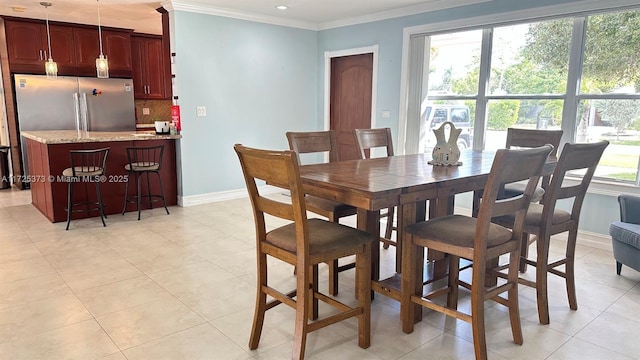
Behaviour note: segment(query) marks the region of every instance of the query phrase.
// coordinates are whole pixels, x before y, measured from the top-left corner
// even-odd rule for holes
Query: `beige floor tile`
[[[66,295],[72,292],[67,285],[59,275],[55,273],[48,273],[43,275],[38,276],[3,284],[0,288],[0,309],[5,309],[11,307],[52,297]]]
[[[81,360],[100,359],[120,351],[94,319],[81,322],[28,337],[21,341],[0,344],[0,358],[16,360]]]
[[[399,358],[401,360],[421,360],[429,358],[435,359],[468,360],[475,359],[473,343],[454,336],[447,333],[445,333],[437,337],[414,349],[409,349],[406,355]],[[488,354],[489,358],[498,360],[507,358],[489,351]]]
[[[14,243],[10,244],[5,244],[2,247],[3,251],[0,254],[0,264],[17,261],[30,259],[40,257],[42,256],[39,250],[31,243]]]
[[[630,360],[634,358],[600,347],[596,345],[576,338],[572,338],[557,350],[549,357],[546,359],[551,360],[575,360],[596,359],[619,360]]]
[[[203,319],[174,298],[166,297],[158,300],[105,315],[96,319],[122,351],[127,349],[203,323]]]
[[[26,279],[54,272],[55,271],[44,257],[41,256],[33,258],[0,264],[0,283],[3,283]]]
[[[86,320],[93,318],[80,301],[72,294],[65,295],[52,297],[0,310],[0,343],[18,341],[52,329]]]
[[[233,360],[244,360],[251,356],[243,348],[236,344],[218,330],[209,324],[202,324],[156,340],[125,350],[124,352],[128,360],[141,360],[145,359],[164,360],[178,360],[182,359],[187,360],[207,360],[215,358]]]
[[[124,259],[120,257],[116,257],[105,261],[101,260],[92,264],[89,258],[87,264],[81,264],[68,268],[60,269],[59,272],[66,282],[74,291],[78,291],[136,277],[143,275],[139,270]]]
[[[100,316],[124,309],[158,300],[158,299],[171,296],[167,291],[146,276],[142,276],[116,282],[79,291],[77,295],[93,316]]]
[[[579,332],[575,337],[606,349],[631,357],[640,358],[640,343],[638,340],[640,337],[640,323],[623,317],[605,312]]]

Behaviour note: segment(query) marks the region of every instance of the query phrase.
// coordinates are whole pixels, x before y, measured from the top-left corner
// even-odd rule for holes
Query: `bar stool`
[[[68,185],[67,214],[67,221],[66,230],[69,230],[72,212],[82,212],[99,211],[103,226],[106,226],[104,210],[100,189],[100,183],[104,181],[104,176],[106,169],[106,161],[110,148],[103,148],[91,150],[70,150],[70,167],[63,170],[62,173]],[[73,203],[73,183],[90,183],[95,183],[97,200],[95,202],[87,200]],[[74,206],[80,206],[84,204],[84,208],[78,209],[73,209]]]
[[[164,145],[149,147],[127,147],[127,152],[128,164],[124,166],[128,174],[125,192],[125,199],[122,214],[126,213],[127,203],[136,203],[138,212],[138,220],[140,220],[142,198],[146,198],[149,204],[149,208],[153,209],[153,202],[162,201],[167,214],[169,214],[165,199],[163,185],[160,173],[164,148]],[[150,173],[154,173],[158,176],[161,194],[151,194]],[[135,177],[137,188],[137,192],[135,196],[129,196],[128,193],[129,184],[131,177]],[[141,188],[140,177],[146,174],[147,190],[147,194],[141,194]]]

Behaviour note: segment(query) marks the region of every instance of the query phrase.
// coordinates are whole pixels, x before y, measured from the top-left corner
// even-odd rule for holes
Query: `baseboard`
[[[210,203],[230,200],[242,198],[247,198],[248,194],[246,189],[240,189],[236,190],[226,191],[212,193],[188,196],[178,196],[178,205],[184,207],[193,206]],[[259,187],[260,194],[270,194],[284,191],[280,188],[266,185]]]

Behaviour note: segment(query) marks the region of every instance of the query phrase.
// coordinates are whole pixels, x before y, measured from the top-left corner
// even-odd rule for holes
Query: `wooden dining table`
[[[487,180],[496,151],[482,151],[464,150],[461,154],[461,166],[441,166],[428,164],[432,154],[415,154],[308,165],[300,166],[300,173],[304,188],[306,193],[347,204],[357,208],[357,227],[375,235],[376,240],[372,252],[372,290],[400,301],[400,276],[401,245],[403,241],[403,227],[425,219],[428,207],[429,219],[453,213],[454,205],[454,196],[461,193],[483,189]],[[394,206],[399,207],[396,259],[396,275],[380,280],[380,249],[378,241],[380,233],[379,210]],[[446,274],[446,268],[438,268],[438,254],[435,254],[426,270],[427,274],[433,278]],[[545,171],[551,173],[555,163],[550,162]]]

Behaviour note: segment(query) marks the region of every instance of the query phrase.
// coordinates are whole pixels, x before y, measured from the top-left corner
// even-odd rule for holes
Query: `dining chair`
[[[370,347],[371,269],[371,247],[374,237],[363,231],[331,221],[307,217],[305,196],[300,176],[298,155],[293,151],[275,151],[255,149],[236,144],[234,148],[239,158],[252,206],[255,224],[257,260],[257,293],[253,323],[249,343],[250,350],[256,349],[259,344],[266,312],[280,304],[285,304],[295,309],[294,341],[291,359],[304,359],[307,333],[355,316],[358,321],[358,345],[363,348]],[[318,264],[355,254],[356,262],[356,287],[358,306],[352,307],[319,292],[317,286]],[[296,289],[285,293],[269,286],[268,280],[268,256],[296,266]],[[267,197],[260,193],[257,180],[290,191],[290,201],[279,202],[277,198]],[[339,312],[322,319],[318,319],[318,299],[336,308]],[[291,222],[285,225],[267,230],[267,220],[264,214]]]
[[[438,217],[410,225],[405,228],[402,265],[401,309],[402,328],[405,333],[412,333],[414,325],[414,318],[422,306],[461,320],[471,323],[476,359],[486,359],[487,355],[484,319],[484,302],[490,299],[508,307],[513,339],[516,344],[523,344],[518,304],[518,261],[520,253],[522,227],[530,200],[547,158],[553,147],[549,145],[536,148],[519,150],[502,149],[497,151],[484,190],[484,194],[477,217],[454,215]],[[423,295],[423,248],[428,248],[448,254],[449,268],[447,285]],[[495,270],[486,268],[487,260],[497,258],[504,254],[509,254],[510,264],[506,281],[493,285],[487,283],[485,275]],[[528,180],[524,193],[514,197],[500,199],[499,193],[505,183]],[[459,285],[469,289],[471,294],[471,310],[469,315],[458,310]],[[473,267],[470,285],[459,278],[460,258],[472,261]],[[516,221],[512,229],[492,223],[490,218],[513,213]],[[434,298],[447,294],[446,306],[435,303]],[[507,299],[498,295],[507,291]]]
[[[66,210],[67,214],[67,220],[66,229],[68,231],[70,224],[73,212],[84,212],[97,211],[100,215],[103,226],[106,227],[104,206],[100,187],[100,183],[103,182],[106,170],[106,163],[110,148],[100,148],[102,149],[80,150],[70,150],[70,167],[64,169],[62,173],[68,189]],[[87,194],[86,183],[94,183],[96,192],[96,201],[87,200],[79,201],[74,200],[74,184],[85,184],[85,189],[81,193]]]
[[[394,156],[392,137],[390,128],[378,128],[376,129],[355,129],[354,133],[357,149],[361,159],[366,159],[371,158],[371,152],[378,148],[383,148],[386,152],[386,156]],[[389,207],[385,212],[381,212],[380,219],[386,219],[386,223],[384,237],[380,237],[380,240],[383,244],[383,248],[387,249],[391,246],[396,246],[396,266],[400,267],[401,250],[397,247],[398,242],[391,239],[392,232],[398,229],[394,226],[395,211],[395,207]]]
[[[551,144],[554,148],[549,156],[555,157],[559,148],[561,139],[563,134],[563,130],[548,130],[532,129],[508,128],[505,148],[509,149],[514,148],[530,148],[542,146],[546,144]],[[518,183],[506,184],[503,193],[506,196],[513,196],[522,193],[526,184],[523,182],[516,182]],[[532,199],[537,202],[541,200],[544,194],[545,190],[549,183],[550,176],[543,176],[541,180],[541,184],[536,188]],[[474,191],[472,208],[473,214],[477,214],[479,207],[480,200],[482,196],[482,190]],[[520,271],[524,272],[526,269],[526,264],[522,263]],[[525,251],[528,249],[522,249]]]
[[[521,254],[521,261],[536,267],[536,276],[535,281],[520,278],[520,283],[536,289],[539,320],[541,324],[549,324],[549,318],[547,280],[547,272],[565,278],[569,306],[573,310],[577,310],[577,304],[574,269],[575,263],[575,251],[580,214],[584,198],[599,161],[605,149],[609,145],[608,141],[601,141],[596,143],[582,144],[565,143],[549,185],[541,203],[531,203],[524,222],[523,233],[521,240],[523,247],[528,247],[532,242],[537,241],[537,256],[534,261]],[[565,254],[561,259],[549,263],[549,252],[551,236],[568,232]],[[516,223],[513,215],[508,214],[494,219],[494,223],[509,227],[514,227]],[[568,172],[579,172],[583,174],[581,179],[577,177],[573,182],[565,182],[565,177]],[[556,206],[559,200],[572,203],[568,211]],[[564,271],[557,269],[561,265],[565,266]],[[530,239],[529,234],[537,235]]]
[[[304,132],[287,132],[286,135],[290,149],[294,151],[298,154],[327,153],[329,162],[338,162],[338,151],[335,133],[332,129],[328,131]],[[338,223],[341,218],[353,215],[357,213],[357,209],[355,207],[331,200],[311,195],[306,195],[305,199],[307,210],[325,217],[330,221]],[[340,266],[337,259],[327,264],[329,265],[329,291],[331,295],[337,295],[339,288],[338,276],[339,272],[345,271],[355,267],[355,263],[351,262]]]

